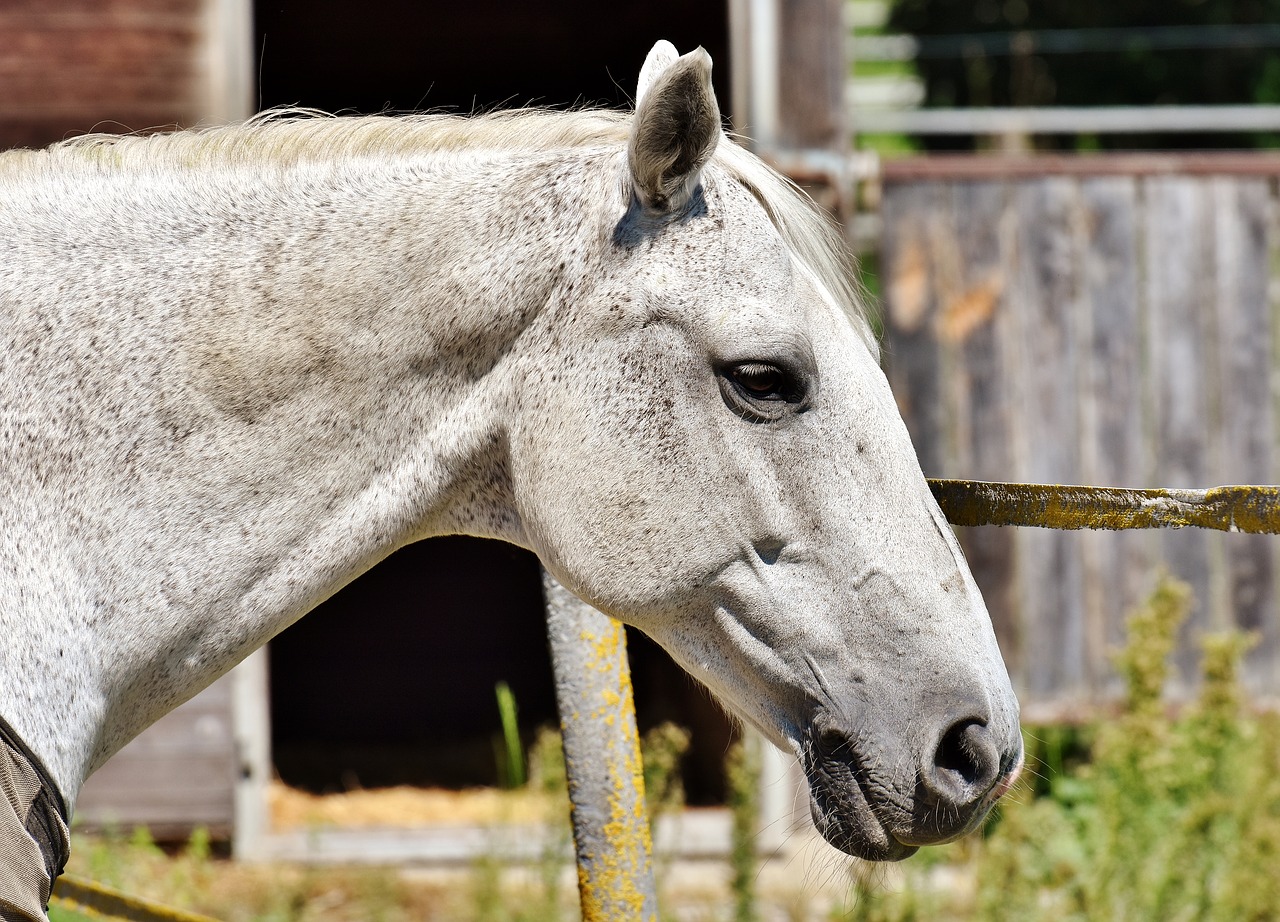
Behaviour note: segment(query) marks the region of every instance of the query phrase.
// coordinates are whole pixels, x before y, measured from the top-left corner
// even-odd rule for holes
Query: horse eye
[[[723,365],[717,369],[717,377],[722,396],[729,409],[749,422],[770,422],[780,420],[790,413],[805,409],[808,402],[808,384],[805,378],[778,364],[760,361],[747,361]]]
[[[738,364],[728,371],[733,380],[751,396],[758,399],[775,400],[786,400],[790,399],[787,375],[782,369],[774,365],[756,362]]]

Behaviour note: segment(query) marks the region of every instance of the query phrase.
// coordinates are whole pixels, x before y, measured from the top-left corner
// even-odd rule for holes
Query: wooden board
[[[1217,328],[1212,322],[1211,224],[1206,181],[1188,177],[1157,177],[1145,181],[1143,219],[1148,348],[1153,398],[1153,476],[1161,477],[1161,487],[1205,487],[1210,476],[1208,457],[1214,420],[1211,414],[1219,399],[1210,365]],[[1199,655],[1194,640],[1209,627],[1218,611],[1208,536],[1195,530],[1160,534],[1160,557],[1174,574],[1191,585],[1196,597],[1176,657],[1183,682],[1192,683]]]
[[[1217,347],[1218,391],[1222,398],[1213,440],[1219,451],[1213,460],[1219,476],[1228,482],[1267,483],[1274,475],[1273,448],[1275,433],[1271,400],[1274,333],[1268,296],[1270,257],[1268,242],[1271,214],[1275,207],[1267,180],[1213,180],[1209,186],[1214,236],[1214,319],[1218,327]],[[1233,625],[1258,634],[1258,644],[1247,662],[1247,677],[1261,691],[1276,678],[1273,665],[1279,651],[1274,578],[1274,562],[1277,543],[1262,536],[1241,536],[1226,546],[1225,601]]]
[[[1083,365],[1079,394],[1081,425],[1079,479],[1089,484],[1135,488],[1146,483],[1143,419],[1141,286],[1140,282],[1137,184],[1124,178],[1090,177],[1080,182],[1079,258],[1082,262],[1082,303],[1080,338]],[[1093,532],[1080,535],[1087,623],[1085,629],[1091,687],[1105,696],[1121,691],[1108,666],[1108,652],[1124,642],[1124,614],[1141,600],[1154,536],[1142,533]]]
[[[1002,175],[985,165],[915,163],[888,176],[883,198],[886,368],[927,474],[941,477],[1122,486],[1206,487],[1229,483],[1276,483],[1280,277],[1280,203],[1274,178],[1280,160],[1168,160],[1146,157],[1093,170],[1074,162],[1041,174],[1027,168]],[[1196,531],[1100,533],[969,528],[961,536],[1028,712],[1033,716],[1072,714],[1119,693],[1110,654],[1123,640],[1125,615],[1148,593],[1160,566],[1193,585],[1197,602],[1178,649],[1175,693],[1188,696],[1196,683],[1200,639],[1206,631],[1235,626],[1257,632],[1261,640],[1247,661],[1246,678],[1256,694],[1280,695],[1280,626],[1276,583],[1278,543],[1272,538]]]
[[[228,837],[233,828],[238,762],[232,716],[232,676],[226,676],[152,726],[112,758],[86,782],[75,807],[76,828],[130,831],[136,826],[147,826],[157,838],[186,838],[195,826],[206,826],[215,837]]]
[[[1056,177],[1041,182],[1022,184],[1014,189],[1018,229],[1006,254],[1017,310],[1012,363],[1017,377],[1013,411],[1015,462],[1032,482],[1063,482],[1071,477],[1079,444],[1077,395],[1078,351],[1073,325],[1079,313],[1079,262],[1075,253],[1074,214],[1075,188],[1072,180]],[[1026,667],[1019,679],[1035,696],[1052,693],[1072,699],[1084,693],[1083,575],[1078,542],[1062,532],[1024,529],[1015,534],[1017,586]]]
[[[1011,403],[1014,391],[1011,374],[1016,338],[1012,334],[1016,305],[1010,294],[1010,283],[1003,257],[1016,230],[1009,191],[1003,184],[980,182],[953,186],[950,202],[950,232],[956,243],[955,266],[949,270],[956,282],[945,295],[941,324],[936,332],[948,352],[946,367],[955,385],[951,396],[956,429],[954,465],[948,465],[947,477],[970,471],[980,479],[998,479],[1013,466]],[[985,599],[1010,669],[1019,674],[1023,668],[1022,641],[1013,593],[1014,532],[1004,529],[962,529],[959,537]]]

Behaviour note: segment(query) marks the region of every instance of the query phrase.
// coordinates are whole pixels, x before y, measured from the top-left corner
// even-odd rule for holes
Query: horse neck
[[[127,187],[117,179],[66,199],[85,203],[78,214],[31,208],[20,239],[0,208],[0,238],[13,237],[23,273],[0,274],[0,300],[16,305],[17,321],[5,346],[0,420],[42,405],[41,419],[23,421],[39,451],[0,445],[0,463],[19,480],[0,505],[7,513],[0,553],[30,565],[28,585],[0,584],[0,623],[6,675],[0,686],[0,709],[52,771],[70,802],[87,774],[154,719],[196,692],[328,595],[405,542],[455,530],[524,542],[507,490],[503,431],[512,408],[510,368],[540,310],[572,276],[566,253],[581,253],[593,229],[583,201],[603,201],[605,178],[582,174],[584,157],[560,165],[454,154],[440,161],[300,167],[270,177],[216,173],[192,191],[180,177]],[[63,229],[64,253],[37,247],[42,224]],[[31,349],[43,336],[52,349]]]

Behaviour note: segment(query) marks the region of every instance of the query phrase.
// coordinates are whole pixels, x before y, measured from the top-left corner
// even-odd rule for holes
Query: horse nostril
[[[974,718],[966,718],[955,723],[943,734],[933,755],[932,764],[926,766],[923,775],[924,784],[941,802],[956,808],[968,806],[981,798],[995,784],[999,771],[1000,761],[998,748],[984,721]]]

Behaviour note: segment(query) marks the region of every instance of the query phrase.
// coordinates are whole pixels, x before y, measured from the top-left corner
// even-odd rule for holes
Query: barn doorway
[[[534,556],[507,545],[466,538],[441,538],[403,549],[276,638],[270,646],[272,740],[275,768],[284,782],[316,793],[403,784],[457,787],[491,784],[498,780],[493,741],[500,728],[493,685],[505,680],[515,693],[526,742],[538,726],[556,723],[551,669],[545,639],[538,565]],[[585,0],[517,4],[488,0],[462,4],[413,0],[376,0],[356,5],[340,0],[278,0],[255,4],[260,106],[302,105],[330,111],[367,113],[427,109],[466,113],[510,106],[628,105],[644,55],[657,37],[671,39],[682,51],[702,44],[717,62],[715,78],[722,107],[729,112],[727,3],[668,0],[603,9]],[[653,643],[632,631],[629,638],[640,732],[667,719],[693,730],[693,747],[685,762],[684,779],[690,804],[724,802],[723,757],[733,730],[718,706]]]

